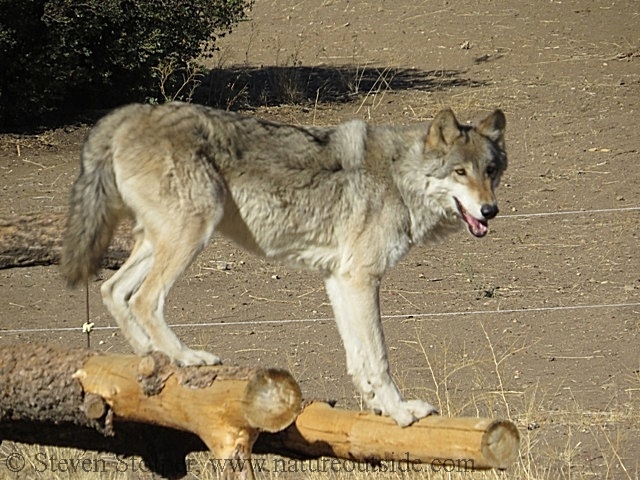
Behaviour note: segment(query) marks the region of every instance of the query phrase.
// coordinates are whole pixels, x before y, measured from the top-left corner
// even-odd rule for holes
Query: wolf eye
[[[454,170],[457,175],[464,176],[466,175],[466,170],[463,168],[459,168]]]
[[[495,166],[491,165],[489,166],[488,166],[486,170],[486,174],[489,176],[493,176],[497,171],[497,169]]]

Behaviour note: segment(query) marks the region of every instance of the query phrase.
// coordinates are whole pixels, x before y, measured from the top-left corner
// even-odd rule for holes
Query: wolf
[[[474,237],[486,236],[489,221],[499,213],[495,190],[507,165],[504,136],[506,122],[504,113],[497,109],[475,125],[460,125],[451,109],[441,110],[432,121],[407,126],[375,125],[356,119],[334,126],[303,126],[284,124],[202,106],[175,102],[158,106],[135,104],[121,107],[99,121],[87,136],[82,151],[79,175],[72,188],[61,262],[62,273],[71,287],[80,284],[96,273],[119,220],[132,216],[135,246],[120,269],[100,287],[103,300],[137,355],[161,350],[179,365],[218,364],[221,360],[212,353],[190,349],[181,342],[164,321],[163,306],[172,285],[208,243],[215,230],[256,255],[321,272],[345,349],[348,371],[369,407],[405,426],[438,410],[423,400],[404,401],[391,375],[380,318],[379,287],[384,273],[399,262],[412,245],[441,240],[463,224]]]

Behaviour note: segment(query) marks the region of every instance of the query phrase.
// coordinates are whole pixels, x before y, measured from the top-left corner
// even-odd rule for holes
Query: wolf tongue
[[[486,221],[479,220],[473,216],[467,211],[459,200],[455,196],[454,199],[459,213],[463,221],[467,224],[469,232],[473,235],[477,237],[481,237],[485,236],[488,231]]]
[[[477,237],[482,237],[487,234],[488,229],[486,224],[480,221],[465,211],[463,217],[468,226],[469,230],[471,234]]]

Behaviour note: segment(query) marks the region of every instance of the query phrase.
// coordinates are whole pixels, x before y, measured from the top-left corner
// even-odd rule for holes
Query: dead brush
[[[176,59],[172,57],[166,59],[153,68],[153,74],[157,81],[160,94],[163,102],[170,102],[179,100],[188,102],[192,101],[195,91],[201,84],[204,77],[203,68],[194,61],[187,61],[182,64]]]

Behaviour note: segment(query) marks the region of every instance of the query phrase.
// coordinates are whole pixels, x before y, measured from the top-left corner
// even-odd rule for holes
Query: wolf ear
[[[426,142],[428,147],[432,149],[444,149],[452,144],[461,134],[460,127],[451,109],[446,109],[439,112],[433,120],[428,129]]]
[[[480,122],[476,128],[477,131],[502,147],[504,147],[504,133],[506,125],[506,119],[504,113],[497,108],[493,113]]]

